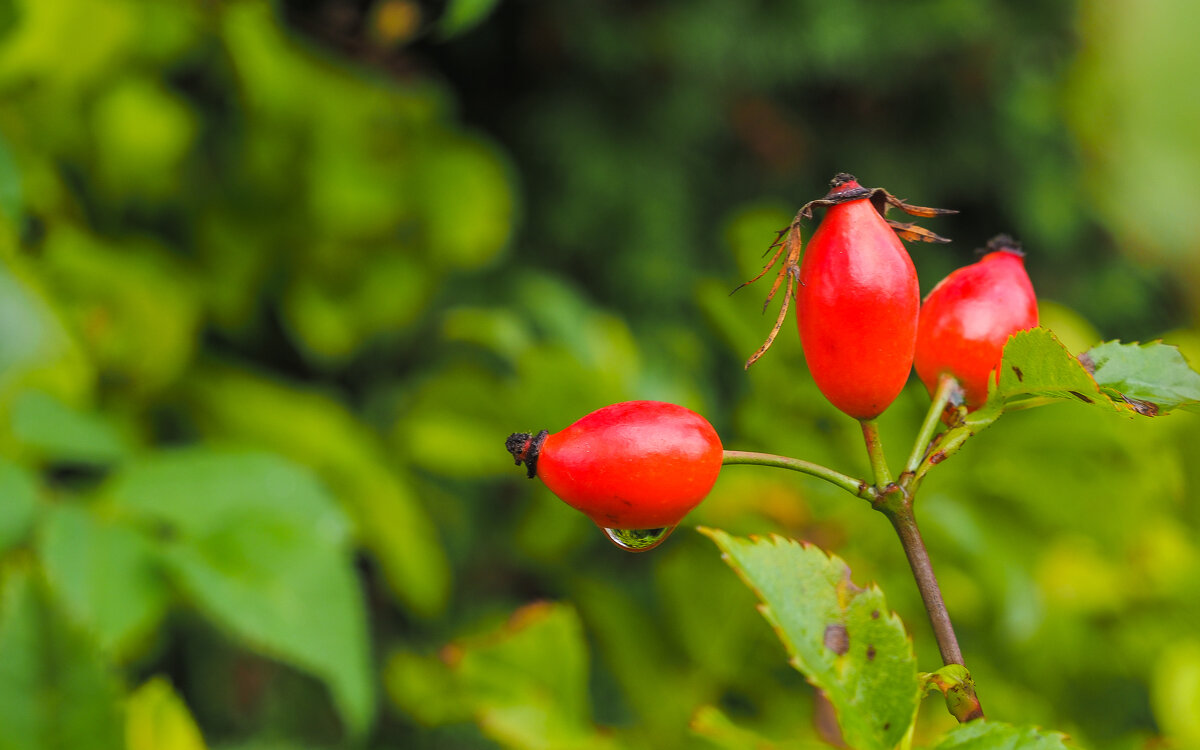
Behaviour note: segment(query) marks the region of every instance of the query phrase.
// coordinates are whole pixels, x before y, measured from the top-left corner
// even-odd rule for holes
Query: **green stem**
[[[956,381],[951,375],[943,375],[939,379],[931,404],[917,437],[911,454],[905,468],[905,477],[912,477],[916,472],[932,441],[946,406],[952,394],[958,386]],[[902,483],[912,480],[902,478]]]
[[[799,459],[757,452],[724,450],[723,464],[730,465],[734,464],[757,465],[788,469],[820,478],[841,488],[860,498],[871,499],[874,494],[874,489],[868,483],[833,470],[821,465]]]
[[[867,451],[869,456],[877,488],[881,491],[893,482],[892,477],[888,468],[878,430],[878,426],[875,420],[860,420]]]

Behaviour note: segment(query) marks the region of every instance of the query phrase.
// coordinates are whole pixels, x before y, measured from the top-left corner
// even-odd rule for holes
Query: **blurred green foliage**
[[[920,203],[963,210],[931,227],[958,242],[912,249],[925,290],[1000,230],[1024,239],[1045,322],[1075,352],[1103,338],[1168,338],[1198,362],[1196,101],[1180,92],[1176,73],[1199,65],[1183,2],[1022,3],[704,2],[623,3],[370,0],[280,1],[0,0],[0,748],[464,748],[743,748],[771,736],[781,748],[814,746],[820,705],[709,540],[682,529],[653,554],[629,556],[512,466],[500,444],[512,430],[559,429],[591,409],[631,397],[676,401],[709,415],[729,447],[778,452],[865,474],[858,427],[823,401],[807,373],[789,321],[770,355],[745,374],[740,366],[769,330],[760,287],[727,294],[756,271],[774,232],[838,170]],[[1200,744],[1200,466],[1195,415],[1136,421],[1066,404],[1005,417],[927,479],[919,513],[966,656],[990,717],[1068,730],[1080,747]],[[732,466],[688,523],[801,538],[839,553],[860,581],[877,580],[915,641],[918,669],[937,667],[937,652],[900,548],[883,518],[812,480]],[[906,451],[928,401],[915,383],[882,419],[894,463]],[[954,723],[934,701],[920,711],[919,743]]]

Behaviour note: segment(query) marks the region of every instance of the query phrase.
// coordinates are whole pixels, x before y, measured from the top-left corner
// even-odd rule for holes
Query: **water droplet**
[[[675,526],[648,529],[623,529],[603,528],[604,532],[615,545],[630,552],[643,552],[653,549],[661,544],[674,530]]]

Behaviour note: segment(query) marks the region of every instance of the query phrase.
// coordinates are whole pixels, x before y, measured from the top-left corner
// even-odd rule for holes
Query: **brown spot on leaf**
[[[931,455],[929,459],[931,464],[934,465],[939,464],[947,458],[945,451],[939,450]]]
[[[1017,378],[1019,382],[1023,382],[1023,373],[1019,367],[1012,365],[1011,368]]]
[[[1084,402],[1090,404],[1094,404],[1094,400],[1078,392],[1074,391],[1068,391],[1071,395]]]
[[[1087,351],[1078,355],[1077,359],[1089,374],[1095,375],[1096,365],[1093,359]]]
[[[845,626],[841,624],[831,624],[824,630],[824,643],[825,647],[833,651],[840,656],[846,653],[849,649],[849,639],[847,630]]]
[[[879,610],[872,610],[871,615],[872,619],[878,619],[880,615],[880,614]]]
[[[876,657],[876,651],[873,645],[869,645],[866,654],[868,660],[871,661]]]

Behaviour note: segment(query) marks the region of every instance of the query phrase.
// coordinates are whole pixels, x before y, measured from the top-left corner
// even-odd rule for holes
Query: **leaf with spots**
[[[805,674],[809,682],[824,692],[836,711],[846,744],[859,749],[894,748],[907,734],[916,716],[920,687],[912,645],[898,617],[888,610],[883,592],[875,584],[862,589],[853,583],[847,563],[813,546],[775,536],[768,538],[738,538],[716,529],[700,529],[721,548],[725,560],[757,594],[763,604],[759,607],[789,652],[792,665]]]
[[[1192,411],[1200,411],[1200,374],[1193,370],[1177,348],[1158,341],[1143,345],[1137,343],[1123,344],[1117,340],[1099,344],[1080,356],[1080,362],[1093,376],[1102,389],[1116,399],[1123,401],[1139,413],[1151,416],[1176,408]]]
[[[1068,750],[1069,746],[1065,744],[1066,736],[1060,733],[1046,731],[1030,726],[1015,726],[1007,724],[980,720],[956,726],[941,738],[931,750]]]
[[[988,402],[972,419],[990,421],[1007,407],[1031,399],[1068,399],[1111,411],[1156,416],[1174,409],[1200,410],[1200,374],[1191,368],[1177,348],[1159,342],[1143,345],[1112,341],[1099,344],[1076,358],[1048,329],[1036,328],[1014,334],[1006,344],[997,380],[991,389]]]
[[[1123,409],[1106,396],[1086,369],[1066,348],[1051,331],[1041,327],[1017,333],[1010,337],[1005,346],[997,381],[991,385],[988,402],[980,412],[993,411],[997,414],[1012,403],[1030,398],[1069,399],[1114,411]]]
[[[1041,327],[1014,333],[1006,343],[996,380],[990,385],[988,401],[976,411],[968,412],[961,407],[959,421],[936,439],[937,450],[926,461],[936,464],[958,450],[965,441],[993,423],[1007,410],[1024,409],[1064,399],[1125,415],[1159,416],[1175,409],[1200,411],[1200,374],[1193,370],[1176,348],[1157,342],[1145,346],[1115,342],[1102,343],[1077,357],[1073,356],[1051,331]]]

